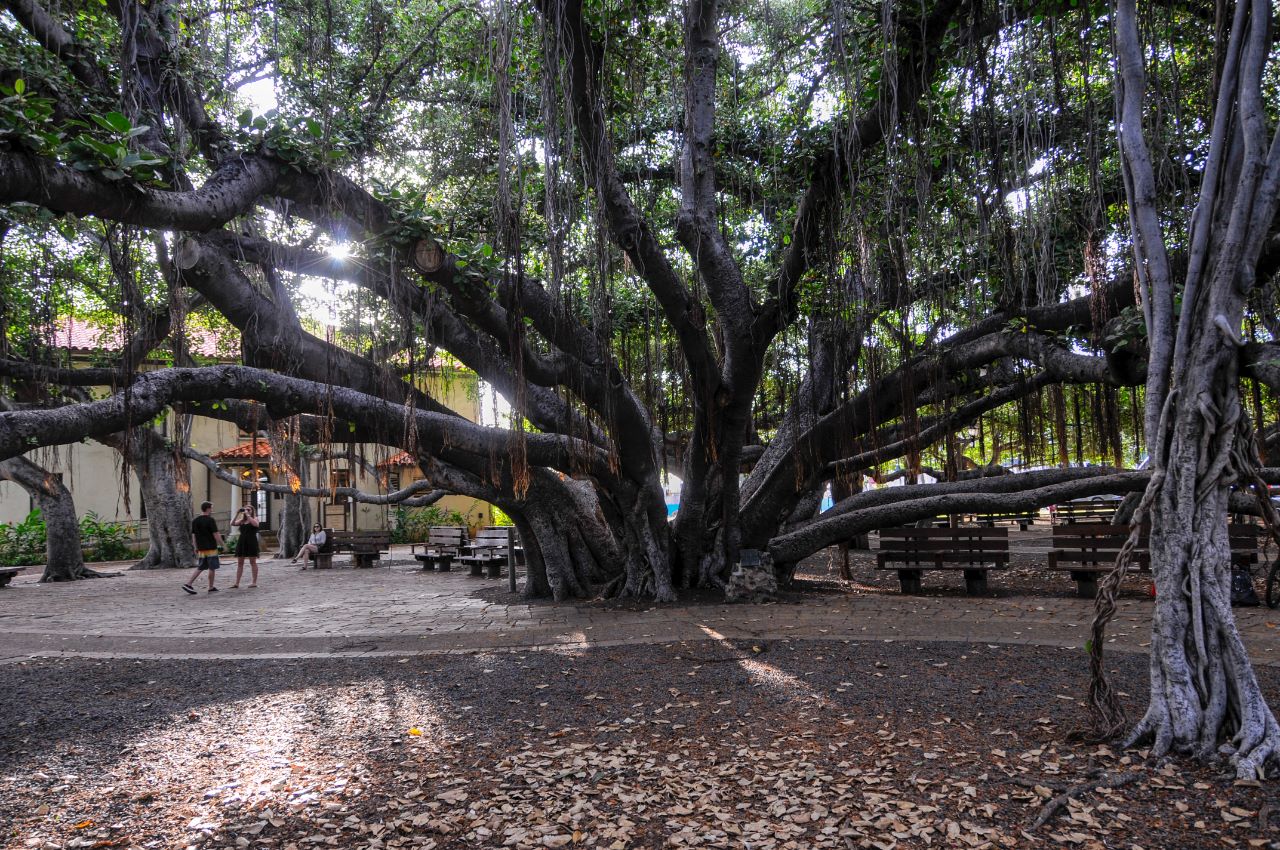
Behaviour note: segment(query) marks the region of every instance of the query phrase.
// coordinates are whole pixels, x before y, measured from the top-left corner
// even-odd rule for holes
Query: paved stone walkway
[[[1083,648],[1093,603],[1079,599],[1014,596],[1000,598],[906,597],[897,594],[815,595],[800,603],[759,605],[685,604],[626,611],[598,603],[566,604],[499,602],[507,580],[478,579],[462,573],[421,572],[405,553],[396,553],[392,568],[300,572],[282,560],[264,562],[260,588],[229,590],[235,564],[219,572],[219,594],[187,595],[180,588],[187,571],[125,572],[121,577],[41,586],[35,567],[0,591],[0,664],[36,655],[145,658],[254,657],[267,658],[384,655],[532,648],[599,646],[684,640],[799,638],[983,642]],[[1280,610],[1237,609],[1237,618],[1256,663],[1280,666]],[[1150,640],[1150,601],[1122,599],[1110,632],[1112,649],[1142,653]]]

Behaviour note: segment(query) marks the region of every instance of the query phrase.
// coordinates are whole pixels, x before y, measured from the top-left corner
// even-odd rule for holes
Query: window
[[[389,471],[386,476],[386,488],[387,492],[394,492],[401,489],[400,478],[400,472],[391,472]]]

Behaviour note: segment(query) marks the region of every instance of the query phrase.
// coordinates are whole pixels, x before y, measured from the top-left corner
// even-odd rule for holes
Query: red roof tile
[[[400,451],[399,453],[377,464],[377,469],[385,469],[395,467],[409,467],[416,466],[416,461],[408,452]]]
[[[52,327],[51,343],[54,347],[80,351],[118,351],[123,345],[123,328],[111,328],[98,325],[76,318],[59,319]],[[224,351],[235,346],[228,340],[220,341],[212,332],[202,329],[187,329],[187,344],[192,353],[202,356],[213,357],[225,356]]]
[[[265,440],[246,443],[212,454],[211,458],[217,460],[242,459],[270,459],[270,444]]]

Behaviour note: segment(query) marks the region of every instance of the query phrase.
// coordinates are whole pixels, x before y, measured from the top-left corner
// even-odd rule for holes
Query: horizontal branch
[[[206,231],[219,227],[252,209],[261,197],[271,191],[280,178],[284,164],[258,155],[239,156],[218,169],[201,188],[186,192],[164,190],[110,182],[50,160],[15,151],[0,151],[0,204],[27,202],[56,212],[98,217],[123,223],[164,230]]]
[[[183,448],[184,456],[201,464],[211,471],[217,478],[245,490],[287,495],[324,498],[341,497],[349,498],[356,502],[377,505],[395,505],[403,507],[428,507],[449,493],[437,488],[429,480],[418,480],[399,490],[384,494],[373,494],[351,487],[320,488],[258,482],[245,480],[219,464],[212,458],[188,446]],[[426,495],[417,495],[426,491]]]
[[[842,502],[842,513],[832,516],[834,508],[815,521],[771,540],[768,549],[775,562],[793,563],[828,546],[880,528],[896,527],[941,515],[971,512],[1003,513],[1036,509],[1070,500],[1102,495],[1119,495],[1142,490],[1150,479],[1150,470],[1123,472],[1101,467],[1096,468],[1037,471],[970,481],[895,487],[858,494]],[[1263,479],[1269,483],[1280,482],[1280,468],[1261,469]]]
[[[119,431],[155,417],[174,402],[249,399],[264,402],[270,415],[276,419],[302,412],[331,411],[334,418],[349,422],[354,426],[415,436],[419,455],[464,454],[487,466],[508,464],[511,435],[508,431],[479,425],[456,416],[407,407],[342,387],[302,380],[259,369],[232,365],[198,368],[177,368],[144,373],[127,389],[104,400],[46,410],[29,410],[0,413],[0,460],[44,446],[67,444],[91,436]],[[585,472],[611,483],[614,478],[607,452],[570,437],[534,433],[522,435],[529,465],[548,466],[568,474]]]
[[[1127,493],[1143,489],[1150,477],[1150,471],[1120,472],[1100,469],[1098,474],[1065,482],[1035,487],[1037,473],[1004,476],[973,482],[956,482],[967,491],[925,495],[852,511],[829,519],[824,518],[770,541],[768,548],[775,562],[791,563],[831,545],[879,528],[895,527],[941,515],[976,511],[1000,513],[1034,509],[1064,501],[1098,495]],[[984,487],[988,483],[1008,486],[1012,483],[1032,488],[1000,493],[997,487]],[[946,484],[893,488],[917,490],[920,486],[930,488],[935,492]]]

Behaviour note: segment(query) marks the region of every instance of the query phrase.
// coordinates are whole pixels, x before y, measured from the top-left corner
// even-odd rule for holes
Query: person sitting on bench
[[[322,551],[327,551],[329,544],[327,534],[320,524],[314,524],[313,533],[308,540],[289,563],[296,563],[301,557],[309,560]],[[305,561],[301,570],[306,570]]]

